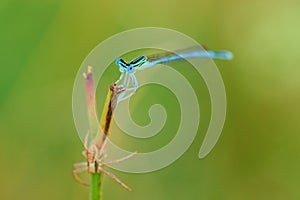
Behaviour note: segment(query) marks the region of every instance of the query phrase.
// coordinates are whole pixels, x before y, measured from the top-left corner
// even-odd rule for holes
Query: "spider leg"
[[[87,166],[87,162],[79,162],[81,163],[77,163],[73,164],[73,169],[82,168]]]
[[[86,166],[84,167],[78,168],[73,170],[73,173],[72,174],[75,180],[79,183],[86,186],[89,186],[90,184],[82,180],[78,175],[79,173],[86,172],[88,171],[88,167]],[[75,164],[73,165],[74,169],[76,167],[74,166]]]
[[[134,152],[122,158],[115,160],[109,161],[105,163],[103,163],[103,165],[114,164],[119,163],[123,161],[127,160],[137,154],[137,152]]]
[[[101,162],[109,156],[105,153],[102,153],[102,154],[101,158],[97,160],[99,163],[103,163]]]
[[[88,146],[88,137],[90,132],[88,131],[85,137],[84,144],[85,149],[88,149],[87,144]]]
[[[100,150],[99,149],[99,153],[100,157],[101,155],[105,154],[105,148],[107,141],[106,139],[105,139]],[[107,137],[106,135],[105,137]]]
[[[129,191],[133,190],[129,187],[115,176],[115,175],[108,171],[100,167],[99,166],[99,170],[102,171],[102,172],[110,177],[122,186]]]

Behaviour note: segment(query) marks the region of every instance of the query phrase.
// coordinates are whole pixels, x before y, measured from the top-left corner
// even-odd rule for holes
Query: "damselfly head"
[[[116,65],[120,66],[119,67],[120,72],[124,72],[133,73],[135,70],[136,65],[132,64],[132,60],[130,63],[125,62],[122,58],[117,58],[116,61]]]
[[[116,60],[116,64],[119,68],[120,72],[126,72],[127,70],[127,63],[121,58],[117,58]]]

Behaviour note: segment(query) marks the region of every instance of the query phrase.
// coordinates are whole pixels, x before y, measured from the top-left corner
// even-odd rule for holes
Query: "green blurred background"
[[[74,181],[71,175],[72,163],[84,160],[81,153],[83,147],[74,126],[71,107],[73,82],[77,71],[82,61],[97,44],[114,34],[133,28],[149,26],[156,26],[174,29],[184,33],[212,49],[228,49],[235,53],[234,61],[217,61],[227,91],[228,105],[227,119],[221,138],[212,152],[204,160],[199,160],[197,156],[208,123],[203,125],[196,139],[186,153],[172,165],[157,172],[139,175],[122,173],[111,170],[121,179],[133,188],[133,192],[128,192],[106,176],[104,182],[104,199],[223,199],[300,199],[300,135],[300,105],[300,67],[299,45],[300,27],[300,2],[291,0],[281,1],[239,1],[235,0],[223,1],[169,1],[94,1],[48,0],[42,1],[2,0],[0,4],[1,75],[0,82],[0,152],[1,166],[0,199],[88,199],[88,189]],[[135,116],[147,116],[147,109],[140,112],[134,110]],[[140,95],[149,95],[151,89],[145,87]],[[164,145],[168,140],[164,139],[159,142],[152,147]],[[117,78],[117,68],[111,71],[113,78]],[[170,97],[165,97],[160,101],[168,103]],[[157,103],[156,99],[148,98],[148,102]],[[209,105],[209,100],[202,105]],[[203,108],[208,113],[210,108]],[[132,106],[137,99],[133,98]]]

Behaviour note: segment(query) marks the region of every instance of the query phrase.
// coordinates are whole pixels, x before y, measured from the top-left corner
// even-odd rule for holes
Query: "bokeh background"
[[[209,99],[203,83],[197,89],[205,115],[197,137],[186,153],[172,165],[159,171],[146,174],[127,174],[112,170],[116,175],[133,188],[134,192],[128,192],[106,176],[104,182],[104,199],[203,199],[207,200],[260,199],[300,199],[300,130],[300,77],[300,47],[299,36],[300,2],[291,0],[217,1],[168,0],[164,1],[106,1],[48,0],[44,1],[30,0],[2,0],[0,4],[0,49],[1,67],[0,90],[0,154],[1,166],[0,199],[16,200],[21,199],[88,199],[89,190],[74,181],[71,175],[72,163],[85,160],[81,154],[83,147],[74,126],[71,107],[73,82],[80,64],[90,51],[99,43],[114,34],[133,28],[149,26],[156,26],[174,29],[184,33],[212,49],[227,49],[234,52],[235,58],[231,61],[216,61],[223,78],[227,93],[228,105],[227,119],[220,139],[213,151],[203,160],[198,159],[198,153],[209,119]],[[147,107],[154,103],[162,103],[171,115],[178,105],[167,91],[161,99],[155,98],[155,93],[159,94],[161,88],[142,87],[139,96],[132,99],[131,110],[138,123],[147,123]],[[159,147],[168,142],[177,119],[172,124],[167,125],[166,136],[149,142],[149,148]],[[118,78],[118,69],[109,70],[111,77],[107,81]],[[147,106],[140,110],[139,99],[147,99]],[[99,93],[98,98],[100,106],[104,100]],[[117,130],[115,136],[117,141]]]

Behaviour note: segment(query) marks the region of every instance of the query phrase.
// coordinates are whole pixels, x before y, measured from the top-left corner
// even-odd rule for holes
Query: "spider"
[[[125,91],[126,88],[119,86],[118,87],[116,83],[112,83],[110,87],[105,104],[105,108],[103,112],[101,132],[98,135],[100,136],[89,145],[88,146],[89,131],[86,135],[84,143],[85,150],[82,152],[83,156],[87,159],[87,162],[83,162],[77,163],[73,165],[73,175],[76,181],[84,185],[89,186],[89,184],[81,179],[77,174],[85,172],[92,173],[98,173],[102,172],[110,177],[126,189],[130,191],[132,189],[125,184],[112,173],[104,169],[104,166],[111,164],[117,163],[121,162],[130,158],[136,154],[136,152],[134,152],[125,157],[116,160],[105,162],[102,160],[107,156],[103,154],[103,150],[107,140],[106,139],[108,135],[112,120],[114,111],[117,105],[118,101],[118,97],[121,93]],[[90,77],[85,75],[85,78],[87,79]]]

